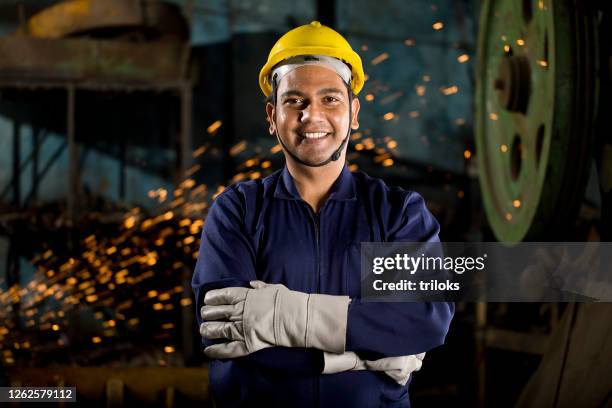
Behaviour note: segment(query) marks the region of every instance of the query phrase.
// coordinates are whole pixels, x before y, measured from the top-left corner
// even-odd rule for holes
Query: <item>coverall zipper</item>
[[[320,232],[319,233],[320,228],[319,223],[320,223],[319,214],[315,212],[314,217],[315,225],[314,223],[315,231],[316,255],[316,293],[320,293],[320,240],[319,236]]]
[[[315,293],[320,293],[320,236],[320,222],[319,213],[317,213],[306,203],[304,203],[308,209],[309,212],[313,220],[314,224],[315,245],[316,251],[316,264],[315,287]],[[314,378],[314,407],[319,407],[319,380],[318,376]]]
[[[313,215],[314,221],[315,240],[316,250],[316,285],[315,287],[316,293],[320,293],[320,236],[320,222],[319,213],[315,213],[312,209],[310,209]],[[314,386],[315,390],[314,394],[314,406],[319,408],[319,378],[315,376]]]

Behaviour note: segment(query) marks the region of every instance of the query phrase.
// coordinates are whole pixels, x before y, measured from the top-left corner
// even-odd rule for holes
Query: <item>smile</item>
[[[303,138],[311,140],[324,138],[325,137],[331,133],[325,132],[305,132],[303,133],[297,133]]]

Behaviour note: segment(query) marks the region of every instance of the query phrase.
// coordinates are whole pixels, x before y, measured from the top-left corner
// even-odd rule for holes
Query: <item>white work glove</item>
[[[355,352],[347,352],[339,354],[325,352],[324,355],[325,364],[323,374],[330,374],[347,371],[362,370],[378,371],[383,372],[399,384],[403,386],[407,383],[412,372],[417,371],[421,368],[425,353],[421,353],[416,355],[412,355],[393,357],[389,357],[376,360],[362,360]]]
[[[260,281],[253,281],[250,285],[254,288],[231,287],[209,291],[204,298],[204,305],[201,309],[201,317],[205,322],[200,325],[200,334],[207,339],[224,339],[228,341],[205,348],[205,353],[209,358],[220,359],[240,357],[268,347],[278,346],[315,348],[336,353],[343,353],[345,348],[349,297],[318,294],[309,294],[291,290],[280,284],[270,285]]]

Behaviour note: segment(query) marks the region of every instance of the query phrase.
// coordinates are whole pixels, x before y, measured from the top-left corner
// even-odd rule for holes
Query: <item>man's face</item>
[[[312,65],[306,65],[293,70],[283,77],[278,85],[276,107],[268,102],[266,109],[270,123],[270,134],[277,130],[283,142],[291,152],[301,160],[310,164],[318,164],[328,159],[340,145],[347,135],[350,125],[352,129],[358,129],[359,100],[355,98],[350,102],[347,87],[338,74],[331,70],[323,67]],[[352,103],[352,118],[349,118],[349,103]]]

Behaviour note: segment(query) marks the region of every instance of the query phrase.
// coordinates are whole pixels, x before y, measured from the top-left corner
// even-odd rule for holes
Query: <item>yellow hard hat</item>
[[[365,77],[360,56],[351,48],[347,40],[337,32],[317,21],[313,21],[309,24],[295,28],[283,35],[275,44],[271,50],[266,63],[261,70],[259,76],[260,88],[267,98],[272,92],[272,85],[270,81],[270,72],[280,62],[292,57],[304,55],[322,55],[337,58],[350,65],[352,73],[351,87],[354,94],[357,95],[363,87]]]

